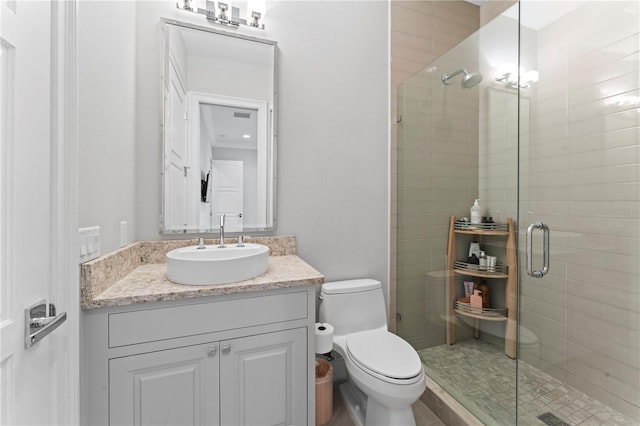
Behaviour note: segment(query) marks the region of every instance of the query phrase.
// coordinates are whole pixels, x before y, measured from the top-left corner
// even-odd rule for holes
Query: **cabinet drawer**
[[[266,324],[307,318],[307,291],[275,295],[270,295],[179,306],[109,314],[109,348],[208,333]]]

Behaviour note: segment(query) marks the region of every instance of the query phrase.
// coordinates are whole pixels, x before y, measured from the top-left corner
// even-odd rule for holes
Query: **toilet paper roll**
[[[315,323],[315,352],[319,354],[323,354],[328,353],[332,350],[333,346],[333,341],[334,327],[327,323]]]

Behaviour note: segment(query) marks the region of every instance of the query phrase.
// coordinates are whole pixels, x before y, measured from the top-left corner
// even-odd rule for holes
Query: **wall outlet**
[[[93,227],[79,228],[80,250],[80,264],[96,258],[100,256],[100,227],[98,226]]]
[[[121,221],[120,224],[120,247],[122,247],[126,246],[128,242],[127,237],[127,222],[125,221]]]

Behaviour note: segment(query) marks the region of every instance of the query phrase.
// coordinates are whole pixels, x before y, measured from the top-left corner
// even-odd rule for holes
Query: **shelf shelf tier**
[[[454,272],[459,274],[477,277],[486,278],[508,278],[508,267],[505,265],[497,265],[493,267],[480,267],[479,265],[462,262],[458,261],[454,261]]]
[[[478,272],[455,268],[454,272],[461,275],[465,275],[470,276],[484,278],[507,278],[510,276],[507,274],[498,273],[490,272]]]
[[[456,229],[456,217],[451,215],[449,228],[447,258],[447,267],[452,273],[447,276],[449,321],[447,323],[449,344],[455,344],[456,314],[474,318],[474,336],[479,337],[479,320],[500,321],[506,321],[505,332],[505,354],[511,358],[516,358],[516,335],[517,317],[516,294],[516,249],[513,219],[507,217],[506,231],[500,230],[472,229],[464,230]],[[500,278],[506,280],[505,291],[505,301],[507,313],[507,317],[486,316],[469,312],[465,312],[452,308],[456,295],[456,274],[485,278]],[[474,235],[477,242],[484,236],[506,236],[506,262],[507,272],[505,273],[463,270],[455,267],[456,259],[456,234],[465,234]]]
[[[457,234],[479,235],[496,236],[508,236],[508,231],[494,230],[461,230],[457,229],[453,231]]]
[[[507,321],[509,317],[505,316],[491,316],[483,315],[479,313],[468,312],[458,309],[453,308],[453,310],[456,314],[473,318],[478,319],[490,321]]]

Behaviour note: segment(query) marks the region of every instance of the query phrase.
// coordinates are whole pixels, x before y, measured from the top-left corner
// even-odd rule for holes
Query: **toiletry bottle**
[[[477,242],[471,242],[470,245],[469,252],[469,256],[472,256],[470,255],[475,254],[477,258],[478,257],[480,253],[480,244]]]
[[[492,217],[490,215],[487,220],[488,228],[491,229],[495,229],[495,223]]]
[[[485,252],[483,251],[480,252],[479,261],[479,269],[482,270],[487,270],[487,257]]]
[[[478,286],[478,290],[479,289],[481,293],[482,305],[483,308],[490,308],[490,291],[489,286],[486,281],[482,280]]]
[[[472,253],[470,257],[467,259],[467,263],[472,264],[480,265],[479,264],[479,260],[475,253]]]
[[[483,306],[482,295],[480,290],[474,290],[474,292],[470,297],[470,302],[471,310],[474,312],[481,312]]]
[[[496,270],[497,259],[496,256],[487,256],[487,270],[490,272],[495,272]]]
[[[470,209],[470,220],[471,224],[481,224],[482,222],[482,211],[481,207],[479,203],[479,199],[476,199],[473,206]]]
[[[465,297],[470,297],[473,292],[474,286],[476,284],[472,281],[464,281],[463,284],[464,285]]]

